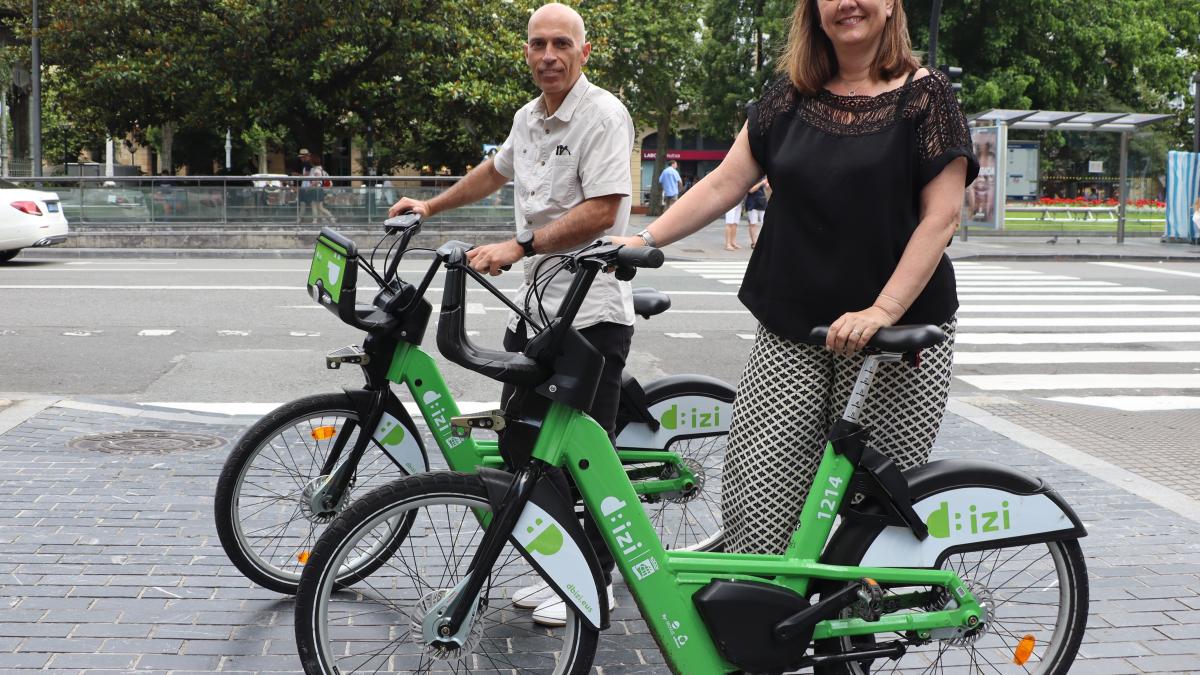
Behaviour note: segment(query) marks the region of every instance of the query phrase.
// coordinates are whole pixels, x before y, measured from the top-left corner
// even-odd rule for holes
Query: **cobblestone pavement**
[[[297,672],[290,599],[252,586],[226,561],[212,524],[212,491],[225,454],[241,427],[215,417],[207,424],[199,416],[142,414],[138,417],[69,403],[44,409],[0,435],[0,491],[8,498],[0,517],[0,672],[119,673]],[[960,417],[948,415],[934,457],[956,456],[995,461],[1046,478],[1074,505],[1092,533],[1083,543],[1089,566],[1092,601],[1088,632],[1075,671],[1092,674],[1200,672],[1200,524]],[[596,673],[666,673],[659,655],[627,592],[618,582],[613,628],[603,636]],[[141,429],[189,433],[220,439],[221,445],[210,449],[135,453],[74,449],[68,444],[85,435]],[[1179,481],[1196,476],[1191,469]]]
[[[1098,458],[1105,459],[1159,484],[1200,500],[1200,455],[1197,451],[1197,440],[1200,436],[1200,414],[1195,411],[1150,411],[1128,412],[1062,403],[1023,396],[987,396],[986,401],[975,404],[990,413],[1068,444]]]

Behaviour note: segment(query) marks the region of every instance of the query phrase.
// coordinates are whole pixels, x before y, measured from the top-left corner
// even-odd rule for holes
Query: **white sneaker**
[[[555,594],[536,607],[532,615],[533,621],[541,626],[556,627],[565,626],[567,609],[564,601]],[[615,597],[611,583],[607,588],[608,601],[610,610],[615,606]]]
[[[528,609],[532,609],[538,607],[545,601],[557,598],[557,595],[551,587],[545,582],[540,582],[516,591],[513,596],[513,605],[519,608]]]

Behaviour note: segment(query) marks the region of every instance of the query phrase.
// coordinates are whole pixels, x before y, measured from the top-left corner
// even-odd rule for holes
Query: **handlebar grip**
[[[660,249],[652,247],[632,247],[624,246],[617,253],[617,266],[648,268],[660,268],[665,258],[663,253]]]
[[[385,220],[383,224],[384,228],[389,232],[401,229],[406,229],[420,223],[421,219],[420,214],[411,211],[399,216]]]

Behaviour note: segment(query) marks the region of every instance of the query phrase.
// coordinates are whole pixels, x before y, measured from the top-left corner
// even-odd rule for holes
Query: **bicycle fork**
[[[453,649],[465,645],[478,604],[477,599],[517,522],[533,495],[535,488],[545,472],[545,464],[540,460],[534,459],[516,471],[509,489],[495,510],[469,568],[470,572],[446,597],[433,606],[422,622],[426,642],[441,643],[437,646]]]
[[[338,468],[338,462],[354,429],[353,422],[348,421],[340,431],[319,475],[329,478],[311,494],[310,503],[314,513],[325,513],[336,509],[341,504],[360,461],[381,421],[389,391],[386,386],[373,391],[369,411],[365,418],[360,421],[359,435],[346,460]]]

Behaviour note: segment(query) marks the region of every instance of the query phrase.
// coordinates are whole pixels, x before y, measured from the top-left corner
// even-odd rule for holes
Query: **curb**
[[[1091,262],[1102,261],[1163,262],[1182,262],[1195,263],[1200,262],[1200,255],[1184,255],[1168,254],[1158,255],[1136,254],[1090,254],[1086,253],[1064,254],[1042,253],[969,253],[959,256],[951,256],[952,261],[1034,261],[1057,262],[1082,261]]]
[[[18,426],[46,409],[60,403],[59,399],[47,398],[29,398],[31,399],[18,400],[12,399],[12,404],[0,410],[0,436]]]

